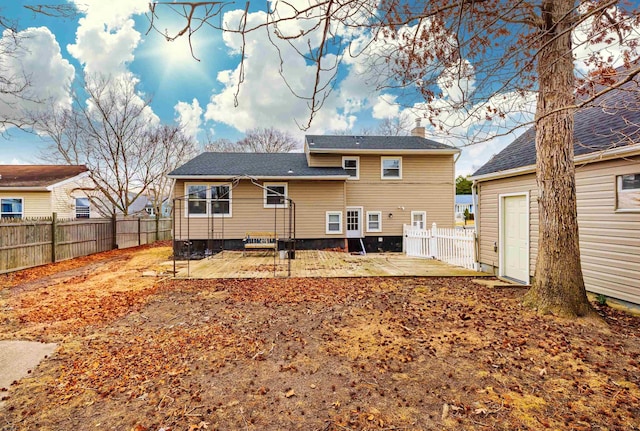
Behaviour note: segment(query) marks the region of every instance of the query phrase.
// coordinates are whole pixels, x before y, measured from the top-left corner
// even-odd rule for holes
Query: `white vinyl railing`
[[[434,222],[431,229],[422,229],[409,225],[404,224],[403,241],[403,247],[404,251],[408,256],[430,258],[440,260],[450,264],[474,270],[478,269],[477,267],[475,253],[475,230],[438,228]]]

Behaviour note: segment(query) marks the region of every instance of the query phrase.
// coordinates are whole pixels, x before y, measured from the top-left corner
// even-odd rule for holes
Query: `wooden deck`
[[[303,251],[297,250],[295,259],[291,260],[291,277],[367,277],[390,276],[471,276],[480,277],[490,275],[446,264],[436,260],[408,257],[401,253],[372,253],[364,256],[332,251]],[[287,277],[289,261],[271,252],[251,252],[243,256],[243,252],[225,251],[212,257],[196,261],[176,261],[176,278],[258,278]]]

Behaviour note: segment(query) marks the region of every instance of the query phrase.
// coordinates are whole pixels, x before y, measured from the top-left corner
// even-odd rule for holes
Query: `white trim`
[[[349,236],[348,221],[348,217],[345,216],[345,233],[348,238],[362,238],[364,229],[363,228],[363,220],[364,210],[362,206],[346,206],[346,212],[353,211],[358,211],[358,231],[356,236]]]
[[[640,144],[635,144],[603,151],[596,151],[591,153],[580,155],[574,157],[574,163],[575,165],[609,160],[631,155],[640,154]],[[536,169],[535,165],[522,166],[522,167],[469,177],[470,180],[475,181],[482,181],[499,179],[526,174],[531,173],[535,173]]]
[[[25,206],[26,200],[24,197],[20,196],[3,196],[1,197],[0,198],[0,218],[5,218],[2,215],[1,201],[4,199],[20,199],[21,201],[21,211],[19,219],[20,218],[25,218]],[[14,214],[16,213],[11,213]]]
[[[288,183],[284,182],[278,182],[280,183],[272,182],[264,182],[263,185],[264,186],[263,191],[263,208],[288,208]],[[268,204],[267,199],[268,187],[284,187],[284,193],[283,198],[284,204]]]
[[[524,196],[526,200],[527,211],[526,214],[526,230],[527,236],[526,240],[527,246],[526,252],[527,270],[527,280],[519,280],[528,285],[530,280],[530,238],[531,234],[530,215],[530,195],[528,191],[523,192],[517,192],[501,194],[498,195],[499,206],[498,221],[498,267],[498,274],[500,277],[504,277],[504,227],[504,198],[513,197]]]
[[[382,232],[382,212],[380,211],[367,211],[366,214],[366,232]],[[370,224],[369,216],[374,214],[378,215],[378,225],[379,225],[378,229],[371,229],[370,226],[369,222]]]
[[[360,157],[358,156],[343,156],[342,159],[342,166],[346,171],[345,165],[345,161],[348,160],[356,160],[356,176],[349,176],[348,180],[359,180],[360,164]]]
[[[334,235],[338,234],[341,235],[343,231],[343,212],[341,211],[326,211],[326,220],[325,224],[326,232],[327,235]],[[330,231],[329,228],[329,219],[330,215],[338,215],[339,217],[340,230],[338,231]]]
[[[461,149],[380,149],[366,149],[344,148],[333,149],[321,148],[315,148],[309,147],[309,153],[324,154],[342,154],[346,153],[355,154],[368,154],[377,155],[386,154],[393,155],[391,154],[412,155],[452,155],[461,153]]]
[[[621,213],[635,213],[640,212],[640,203],[636,207],[626,208],[619,208],[620,196],[621,194],[626,195],[632,195],[632,199],[636,199],[640,194],[640,188],[636,188],[625,190],[622,189],[622,177],[626,175],[640,175],[640,172],[632,172],[628,173],[620,173],[615,175],[615,208],[614,212]]]
[[[308,180],[345,180],[351,177],[345,174],[345,175],[315,175],[298,176],[292,175],[270,176],[263,176],[253,177],[257,180],[270,181],[272,180],[277,181]],[[194,175],[167,175],[168,178],[186,180],[194,182],[220,181],[225,180],[230,183],[232,179],[236,178],[243,179],[248,179],[251,177],[239,175],[238,176],[220,175],[204,175],[200,176]]]
[[[184,193],[186,205],[184,207],[184,218],[204,218],[208,217],[221,218],[231,218],[233,205],[232,194],[232,185],[229,183],[207,182],[184,182]],[[229,188],[229,213],[225,213],[221,214],[217,213],[211,213],[211,187],[224,186]],[[189,214],[189,198],[188,187],[191,186],[206,186],[206,196],[204,200],[205,201],[206,209],[205,213],[201,214]]]
[[[89,177],[89,172],[88,170],[86,171],[74,176],[61,181],[50,185],[45,188],[50,191],[57,187],[63,186],[63,185],[80,180],[84,178]]]
[[[411,216],[410,225],[413,227],[418,227],[414,225],[414,215],[422,215],[422,221],[424,225],[421,229],[427,229],[427,216],[426,211],[411,211]]]
[[[380,176],[381,180],[402,180],[403,176],[403,161],[401,156],[380,156]],[[399,160],[399,176],[395,177],[384,177],[384,160]]]

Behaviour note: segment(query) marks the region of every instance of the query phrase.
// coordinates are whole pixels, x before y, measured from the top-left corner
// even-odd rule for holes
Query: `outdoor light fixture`
[[[389,219],[393,218],[393,214],[391,213],[389,213],[388,216],[388,218],[391,218]]]

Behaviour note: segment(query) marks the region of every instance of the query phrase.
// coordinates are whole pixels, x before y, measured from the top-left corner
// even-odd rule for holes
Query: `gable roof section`
[[[199,155],[185,164],[172,171],[168,176],[174,178],[208,178],[217,179],[237,177],[246,175],[258,178],[293,178],[342,179],[348,178],[348,174],[342,168],[308,167],[305,153],[230,153],[206,152]]]
[[[453,154],[461,152],[457,148],[421,137],[417,136],[372,136],[368,135],[364,136],[338,135],[305,135],[305,141],[310,153],[344,152],[345,151],[353,152],[384,153],[396,153],[404,151],[417,152],[449,154]]]
[[[590,106],[577,111],[574,116],[574,155],[579,156],[597,153],[617,151],[635,145],[640,142],[640,82],[633,80],[626,83],[620,88],[609,92],[594,101],[594,106]],[[535,136],[535,128],[531,127],[474,173],[473,177],[495,174],[506,171],[510,171],[529,166],[535,167],[536,161]]]
[[[73,178],[88,171],[87,167],[83,165],[0,165],[0,189],[7,188],[17,189],[18,188],[45,188],[50,187],[62,182]]]

